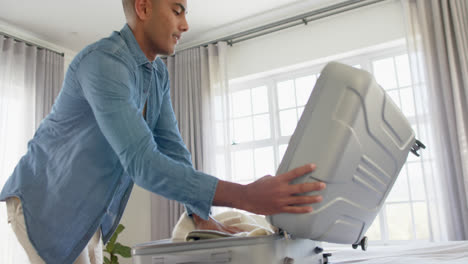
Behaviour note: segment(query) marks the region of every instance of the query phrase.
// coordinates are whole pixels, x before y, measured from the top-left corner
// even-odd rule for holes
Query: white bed
[[[367,251],[340,248],[332,251],[325,251],[333,254],[329,259],[331,264],[357,263],[362,264],[436,264],[468,264],[468,241],[458,241],[456,242],[423,243],[415,245],[381,246],[374,246],[370,245]]]

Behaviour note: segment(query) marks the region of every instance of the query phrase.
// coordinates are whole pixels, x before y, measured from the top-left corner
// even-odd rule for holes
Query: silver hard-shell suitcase
[[[132,248],[133,264],[167,264],[210,263],[229,263],[246,264],[250,263],[281,264],[318,264],[327,263],[323,260],[322,251],[315,241],[303,239],[291,240],[276,234],[275,235],[254,237],[225,238],[187,242],[172,243],[171,240],[161,240],[138,245]]]
[[[312,213],[301,215],[280,214],[268,217],[269,223],[285,230],[295,237],[335,243],[358,244],[377,215],[392,187],[410,151],[417,155],[419,148],[425,146],[416,140],[410,124],[396,105],[368,72],[338,63],[329,63],[324,69],[305,108],[304,112],[290,141],[277,173],[280,174],[307,163],[314,163],[318,166],[315,171],[296,180],[295,183],[319,181],[327,183],[327,188],[320,192],[324,199],[321,203],[312,205],[315,209]]]
[[[424,145],[417,141],[409,123],[395,104],[369,73],[338,63],[329,63],[322,71],[289,144],[278,170],[277,175],[308,163],[314,163],[318,166],[315,171],[295,180],[295,183],[319,181],[327,183],[327,188],[319,193],[325,198],[321,203],[311,205],[315,210],[311,213],[298,215],[294,214],[281,214],[268,216],[267,220],[287,234],[291,235],[292,239],[277,235],[253,238],[225,238],[213,240],[179,243],[172,243],[168,240],[158,241],[137,245],[132,250],[134,264],[191,263],[326,263],[328,255],[323,256],[319,241],[338,243],[361,244],[365,250],[365,233],[378,213],[394,183],[410,151],[417,155],[417,151]]]

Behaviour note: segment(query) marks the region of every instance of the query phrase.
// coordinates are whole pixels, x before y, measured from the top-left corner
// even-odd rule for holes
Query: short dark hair
[[[122,3],[125,16],[127,19],[127,21],[134,16],[135,12],[134,8],[135,4],[135,0],[122,0]]]

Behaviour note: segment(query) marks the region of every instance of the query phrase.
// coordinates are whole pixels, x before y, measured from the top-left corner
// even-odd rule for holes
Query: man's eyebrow
[[[186,10],[185,6],[183,4],[179,3],[175,3],[175,5],[179,6],[182,10],[182,12],[187,13]]]

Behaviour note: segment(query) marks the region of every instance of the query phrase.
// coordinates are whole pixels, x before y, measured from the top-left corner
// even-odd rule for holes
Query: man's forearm
[[[222,206],[240,209],[245,209],[246,186],[236,183],[219,180],[213,201],[213,206]]]
[[[269,215],[281,213],[310,213],[314,209],[309,205],[323,201],[321,195],[317,194],[306,194],[313,192],[323,190],[326,184],[319,182],[309,182],[294,184],[290,183],[295,179],[303,176],[306,174],[314,171],[316,166],[312,164],[307,164],[303,166],[277,176],[267,175],[249,184],[245,185],[219,180],[213,200],[213,205],[231,207],[247,211],[256,214]]]

